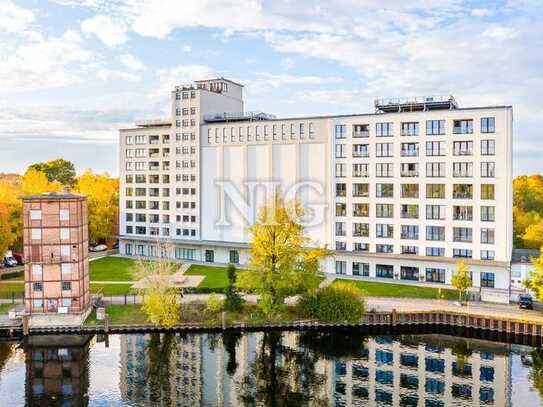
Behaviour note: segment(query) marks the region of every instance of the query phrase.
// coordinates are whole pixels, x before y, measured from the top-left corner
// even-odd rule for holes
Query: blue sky
[[[541,173],[543,109],[543,7],[543,0],[477,1],[445,0],[331,0],[323,1],[287,0],[0,0],[0,172],[22,172],[30,163],[62,156],[74,162],[79,172],[87,168],[117,174],[117,148],[118,128],[130,126],[134,120],[168,115],[169,89],[176,84],[217,75],[245,83],[246,110],[261,110],[281,116],[369,112],[374,97],[453,94],[462,106],[514,105],[514,174]]]

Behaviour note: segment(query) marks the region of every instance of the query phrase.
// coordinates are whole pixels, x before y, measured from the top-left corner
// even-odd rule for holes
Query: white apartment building
[[[452,97],[431,97],[400,100],[375,100],[375,113],[278,119],[263,113],[244,113],[242,85],[222,78],[176,87],[172,93],[172,119],[138,122],[134,128],[120,130],[121,211],[120,216],[120,251],[126,255],[157,257],[162,255],[184,260],[245,264],[247,260],[248,227],[254,219],[256,209],[270,198],[270,188],[297,199],[310,210],[308,232],[312,239],[336,251],[323,265],[326,272],[373,278],[393,279],[428,284],[449,284],[458,259],[463,259],[471,270],[475,287],[509,288],[512,245],[512,110],[510,106],[460,108]],[[157,241],[168,242],[168,248],[160,250]]]

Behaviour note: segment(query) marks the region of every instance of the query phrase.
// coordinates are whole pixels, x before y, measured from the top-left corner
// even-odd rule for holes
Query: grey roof
[[[86,195],[77,194],[66,192],[44,192],[44,193],[25,196],[22,197],[23,200],[52,200],[73,199],[82,200],[86,199]]]
[[[539,257],[540,255],[540,250],[536,249],[513,249],[512,258],[512,263],[531,263],[531,258],[534,257]]]

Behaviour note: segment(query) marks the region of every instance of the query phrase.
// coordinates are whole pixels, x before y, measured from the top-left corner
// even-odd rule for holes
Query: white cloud
[[[146,66],[145,65],[142,61],[130,54],[124,54],[120,56],[120,61],[123,65],[132,70],[137,71],[142,71],[146,70]]]
[[[139,75],[127,72],[118,71],[104,68],[97,70],[96,74],[97,78],[98,78],[104,81],[108,81],[110,79],[119,79],[129,81],[139,81],[142,79]]]
[[[183,52],[187,52],[187,53],[192,51],[192,47],[191,46],[187,44],[188,45],[186,45],[182,48]]]
[[[173,86],[181,84],[190,83],[196,80],[219,76],[214,69],[208,66],[195,64],[193,65],[181,65],[159,70],[158,73],[159,78],[162,84],[168,84],[168,89],[171,89]]]
[[[317,85],[332,84],[342,82],[342,78],[338,77],[325,77],[306,75],[273,74],[265,72],[261,72],[257,74],[260,79],[269,85],[276,88],[283,86],[304,85]]]
[[[4,31],[10,33],[17,33],[24,32],[30,25],[34,21],[35,17],[34,13],[30,10],[17,6],[11,1],[0,1],[0,31]]]
[[[73,31],[67,31],[62,36],[36,41],[32,41],[13,48],[0,48],[0,90],[27,90],[60,87],[75,83],[79,81],[78,69],[82,64],[90,61],[94,54],[83,47],[81,36]]]
[[[471,14],[472,16],[481,17],[488,16],[492,14],[491,10],[482,8],[476,8],[471,10]]]
[[[505,40],[514,38],[519,34],[514,29],[507,27],[499,26],[495,26],[487,29],[483,32],[483,36],[495,39]]]
[[[81,31],[88,35],[94,35],[108,47],[115,47],[123,44],[128,40],[126,23],[123,20],[104,15],[98,15],[85,20],[81,24]]]
[[[292,69],[296,67],[296,63],[295,59],[288,57],[287,58],[283,58],[280,63],[280,65],[283,69],[287,70]]]

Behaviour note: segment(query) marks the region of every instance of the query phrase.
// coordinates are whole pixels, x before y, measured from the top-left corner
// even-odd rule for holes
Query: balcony
[[[453,134],[472,134],[473,132],[473,128],[459,127],[453,127]]]
[[[419,151],[417,150],[402,150],[401,152],[401,156],[404,157],[415,157],[419,156]]]
[[[400,175],[402,176],[400,177],[418,177],[419,175],[419,171],[417,170],[402,170]]]
[[[363,130],[359,131],[353,131],[353,138],[365,138],[369,137],[369,130]]]
[[[353,151],[352,157],[355,158],[367,158],[369,157],[369,153],[367,152],[361,152]]]
[[[469,156],[473,155],[473,152],[470,148],[470,150],[455,150],[453,153],[453,155],[458,156]]]

